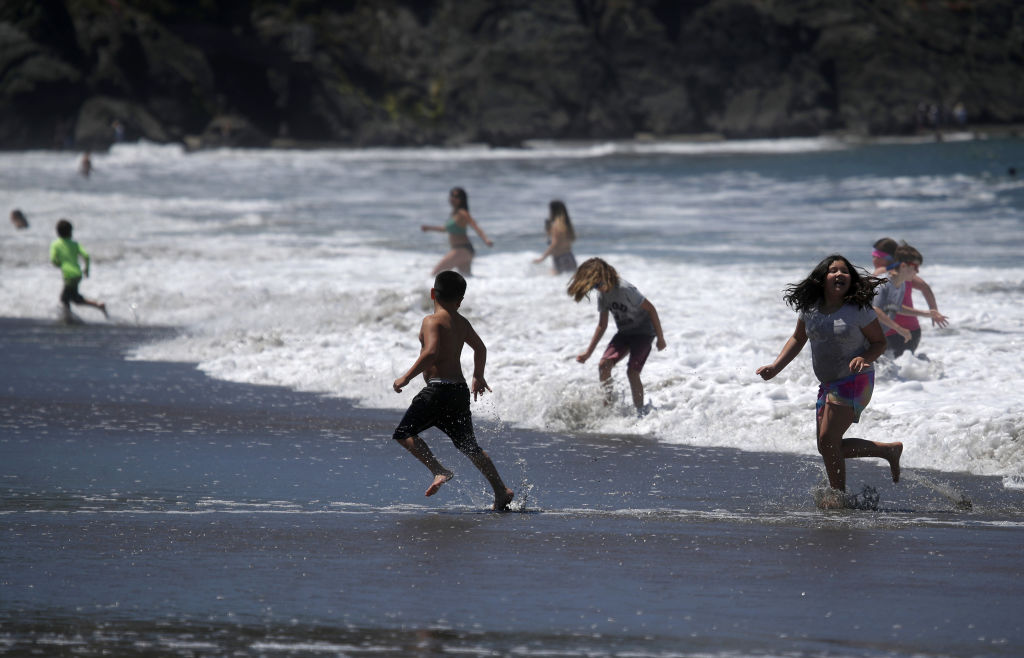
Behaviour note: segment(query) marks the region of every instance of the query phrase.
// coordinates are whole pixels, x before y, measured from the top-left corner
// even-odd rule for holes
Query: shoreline
[[[208,423],[224,422],[252,433],[274,432],[296,425],[319,433],[349,435],[365,432],[386,437],[379,448],[390,451],[397,470],[419,472],[419,464],[410,466],[408,456],[391,445],[390,436],[403,410],[360,407],[357,401],[330,394],[296,391],[283,386],[234,382],[210,377],[194,363],[129,359],[127,355],[138,345],[170,336],[181,329],[175,327],[119,325],[105,323],[66,325],[55,321],[0,317],[0,346],[9,357],[0,384],[0,425],[16,426],[26,402],[38,403],[44,408],[69,407],[78,410],[84,405],[106,405],[116,414],[139,415],[139,410],[175,407],[209,417]],[[506,471],[519,459],[494,442],[531,443],[580,443],[601,451],[616,451],[628,445],[652,454],[680,455],[746,464],[771,464],[771,479],[783,483],[781,495],[807,509],[814,509],[814,488],[824,482],[820,458],[815,454],[668,443],[655,436],[618,433],[555,433],[519,427],[475,417],[474,422],[482,447],[499,455],[494,461]],[[1004,489],[1001,476],[984,476],[904,467],[903,480],[923,484],[929,498],[950,511],[970,510],[972,504],[963,482],[992,483],[985,497],[1004,495],[1013,498],[1024,496],[1024,490]],[[906,506],[903,489],[889,481],[889,467],[883,460],[848,460],[849,494],[857,507],[864,486],[879,492],[897,507]],[[477,476],[436,429],[424,435],[432,446],[441,446],[449,462],[457,464],[463,478]],[[748,504],[763,500],[758,492],[747,492],[741,498],[751,497]],[[530,475],[521,469],[513,479],[528,481]],[[124,380],[140,382],[128,388],[132,395],[126,397]],[[657,470],[657,458],[648,468]]]
[[[400,149],[463,149],[467,148],[529,150],[536,144],[563,146],[591,146],[605,144],[723,144],[779,140],[818,139],[831,139],[851,145],[932,143],[932,142],[1020,138],[1024,136],[1024,123],[966,125],[961,127],[943,127],[936,130],[922,129],[912,133],[870,134],[849,130],[824,131],[816,134],[805,134],[737,137],[711,132],[656,135],[651,133],[638,133],[630,137],[598,139],[574,138],[558,139],[537,138],[525,139],[514,145],[496,144],[481,142],[447,142],[432,144],[354,143],[323,140],[298,140],[290,138],[272,138],[264,146],[248,146],[221,142],[204,144],[200,135],[186,135],[181,141],[153,142],[161,146],[179,145],[188,153],[226,148],[250,150],[295,150],[299,151]],[[117,143],[111,143],[105,148],[68,148],[58,147],[26,149],[3,149],[9,152],[18,152],[22,150],[77,153],[87,150],[94,153],[106,153]]]
[[[1024,644],[1024,631],[1014,605],[1019,592],[1023,494],[1002,492],[995,479],[905,471],[900,485],[885,482],[889,468],[865,461],[851,466],[851,490],[865,481],[880,500],[875,509],[818,510],[811,494],[821,478],[820,458],[667,445],[646,437],[545,434],[480,423],[477,435],[523,506],[510,513],[491,513],[487,483],[449,443],[434,433],[424,438],[458,476],[432,498],[423,497],[430,473],[389,438],[397,416],[349,406],[346,401],[274,387],[216,381],[189,364],[122,360],[126,346],[173,329],[0,320],[0,346],[9,360],[0,377],[0,527],[8,569],[0,583],[0,616],[7,650],[21,656],[67,644],[78,654],[202,651],[208,653],[363,649],[384,655],[472,653],[594,654],[678,655],[680,646],[701,647],[700,655],[823,655],[845,646],[847,656],[1015,655]],[[959,509],[926,479],[970,495],[974,509]],[[440,584],[448,595],[423,601]],[[865,645],[865,629],[885,629]],[[962,612],[950,617],[950,596]]]

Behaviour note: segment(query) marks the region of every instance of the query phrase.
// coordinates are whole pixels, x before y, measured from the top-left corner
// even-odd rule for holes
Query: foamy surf
[[[445,250],[444,240],[418,230],[447,216],[445,193],[454,184],[468,188],[473,215],[497,241],[494,250],[480,245],[464,308],[489,347],[488,378],[495,393],[473,409],[483,419],[535,430],[645,435],[667,443],[813,454],[813,397],[816,386],[806,353],[769,385],[751,374],[776,354],[796,322],[780,294],[827,252],[840,251],[865,266],[872,242],[884,234],[911,241],[925,253],[924,275],[952,323],[946,330],[924,325],[920,359],[910,355],[878,366],[875,395],[856,431],[868,439],[905,441],[905,466],[999,476],[1014,487],[1024,469],[1024,412],[1005,396],[1005,384],[1019,378],[1015,357],[1024,339],[1024,315],[1017,298],[1024,287],[1022,181],[1004,178],[1002,160],[1022,156],[1016,142],[986,141],[984,156],[969,144],[861,146],[816,139],[701,143],[532,144],[526,149],[358,149],[300,152],[226,150],[187,154],[175,146],[121,145],[95,157],[96,176],[81,181],[67,153],[0,154],[0,180],[6,194],[28,213],[32,229],[12,234],[5,254],[0,303],[15,317],[48,317],[61,283],[44,258],[56,218],[68,216],[94,258],[92,277],[82,282],[83,292],[108,302],[113,324],[178,326],[180,334],[136,349],[134,358],[197,363],[208,375],[229,381],[277,385],[352,399],[362,406],[401,412],[412,394],[394,395],[389,383],[416,356],[416,330],[428,306],[429,271]],[[631,411],[621,367],[614,374],[616,404],[603,406],[594,363],[575,363],[597,321],[593,302],[572,303],[564,291],[565,280],[530,262],[544,247],[541,223],[551,198],[564,198],[578,227],[577,259],[602,255],[657,305],[669,347],[650,356],[642,377],[654,412],[639,420]]]

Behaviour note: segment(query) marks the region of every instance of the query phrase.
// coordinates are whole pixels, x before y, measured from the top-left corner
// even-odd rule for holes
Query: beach
[[[1019,614],[1024,573],[1021,545],[1024,491],[1003,487],[1001,478],[905,467],[901,483],[889,482],[887,465],[872,459],[851,461],[848,480],[864,509],[818,510],[813,497],[825,478],[817,456],[673,445],[635,434],[539,433],[489,421],[475,402],[478,438],[516,494],[515,512],[493,513],[485,481],[445,438],[429,431],[424,437],[457,477],[432,498],[423,498],[430,474],[390,439],[398,413],[360,407],[341,398],[210,378],[192,364],[125,359],[141,344],[167,339],[179,329],[106,323],[65,326],[46,319],[0,319],[0,348],[5,356],[0,385],[0,532],[0,655],[135,655],[911,656],[1016,656],[1024,649],[1024,625]]]

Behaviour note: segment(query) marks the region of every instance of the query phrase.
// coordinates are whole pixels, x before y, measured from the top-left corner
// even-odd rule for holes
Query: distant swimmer
[[[567,292],[577,303],[593,290],[597,290],[599,317],[597,327],[586,350],[575,358],[580,363],[585,363],[593,353],[607,328],[609,311],[614,315],[617,331],[609,343],[599,363],[599,380],[606,390],[606,399],[611,400],[611,371],[616,364],[628,355],[627,376],[630,385],[633,402],[639,415],[644,415],[644,390],[640,375],[651,350],[652,342],[657,338],[657,350],[662,351],[666,346],[658,314],[653,304],[631,284],[620,277],[614,268],[600,258],[591,258],[581,264],[567,285]]]
[[[921,336],[921,327],[917,317],[930,317],[932,325],[942,328],[948,326],[948,319],[938,309],[936,298],[929,284],[919,276],[919,270],[924,258],[917,250],[903,242],[902,246],[910,248],[900,254],[904,261],[898,260],[896,253],[900,246],[896,241],[890,238],[883,238],[875,242],[872,254],[875,275],[880,275],[898,266],[903,261],[913,269],[909,278],[903,279],[902,288],[903,293],[902,306],[893,317],[894,322],[909,331],[909,338],[888,326],[885,333],[891,355],[897,359],[905,351],[916,352]],[[913,302],[913,292],[916,288],[922,293],[929,308],[927,312],[915,309]]]
[[[26,229],[29,225],[26,217],[20,209],[13,209],[10,214],[10,220],[13,226],[18,229]]]
[[[756,368],[755,373],[766,381],[775,377],[797,356],[809,339],[811,344],[813,370],[820,383],[816,405],[817,447],[823,459],[831,489],[846,491],[845,459],[871,457],[884,458],[889,464],[893,481],[899,482],[902,443],[880,443],[857,438],[843,438],[851,423],[856,423],[871,397],[874,383],[873,365],[886,349],[886,342],[872,304],[877,280],[862,274],[843,256],[834,254],[823,259],[803,281],[787,287],[783,300],[799,313],[796,328],[773,363]]]
[[[552,200],[549,205],[549,215],[545,223],[545,229],[548,240],[548,246],[546,250],[541,256],[534,260],[535,263],[541,263],[550,255],[553,263],[552,273],[555,274],[575,272],[577,265],[576,260],[572,252],[572,247],[576,238],[575,231],[565,204],[559,200]]]
[[[471,274],[471,265],[475,252],[466,230],[471,226],[489,248],[494,246],[492,242],[469,213],[468,196],[463,188],[455,187],[450,190],[449,197],[452,213],[444,225],[422,225],[421,230],[425,232],[432,231],[448,233],[450,250],[432,270],[433,275],[446,270],[456,269],[467,276]]]
[[[79,172],[82,177],[89,178],[93,170],[93,168],[89,151],[86,151],[82,156],[79,165]]]
[[[470,459],[491,485],[494,493],[493,510],[507,511],[515,493],[505,485],[488,455],[478,446],[473,430],[469,396],[472,389],[473,400],[491,390],[485,381],[486,348],[468,320],[458,312],[466,290],[466,280],[456,272],[447,271],[437,274],[430,294],[434,304],[434,312],[423,319],[419,335],[421,350],[418,358],[405,374],[394,381],[393,388],[398,394],[421,372],[427,385],[415,397],[392,436],[429,469],[434,478],[425,495],[432,496],[455,475],[439,462],[419,434],[431,427],[436,427],[449,436],[456,448]],[[460,358],[464,344],[474,351],[474,368],[471,387],[467,385],[462,372]]]
[[[64,285],[60,298],[63,308],[65,321],[71,321],[72,317],[70,304],[93,306],[103,312],[104,316],[108,316],[105,303],[87,299],[82,296],[78,289],[82,276],[88,277],[90,273],[90,256],[80,244],[72,239],[73,226],[67,219],[61,219],[55,227],[59,238],[50,245],[50,259],[53,265],[61,269]],[[84,270],[80,268],[80,258],[84,263]]]

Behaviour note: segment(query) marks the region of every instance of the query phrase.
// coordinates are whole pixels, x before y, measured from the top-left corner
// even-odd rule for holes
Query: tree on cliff
[[[707,0],[684,3],[671,0],[406,0],[178,2],[167,0],[6,0],[0,7],[0,148],[61,147],[104,148],[116,139],[115,120],[128,138],[178,142],[193,134],[211,144],[265,145],[278,138],[303,143],[379,144],[518,143],[531,138],[598,139],[711,132],[731,137],[810,135],[833,129],[868,134],[912,132],[922,127],[922,106],[937,121],[960,102],[973,121],[1004,123],[1023,121],[1024,6],[1014,0],[871,2],[860,0]]]

